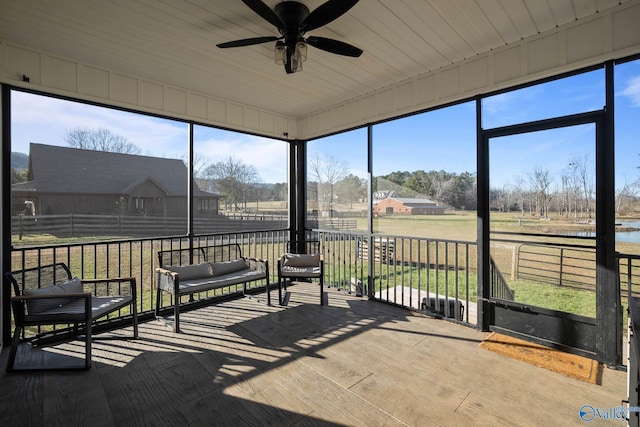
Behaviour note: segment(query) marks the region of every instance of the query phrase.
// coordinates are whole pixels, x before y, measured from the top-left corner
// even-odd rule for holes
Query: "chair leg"
[[[163,292],[159,289],[156,289],[156,297],[155,316],[157,317],[159,316],[159,312],[161,307],[161,292]]]
[[[177,295],[174,299],[174,330],[175,334],[180,332],[179,319],[179,315],[180,309],[179,311],[180,301],[180,297],[181,296]],[[193,298],[193,295],[190,295],[191,298]]]
[[[321,275],[319,279],[320,283],[320,304],[321,306],[324,305],[324,290],[323,275]]]
[[[89,321],[86,326],[86,330],[85,345],[86,346],[85,353],[85,367],[87,370],[91,368],[91,356],[92,338],[91,340],[92,332],[92,323],[93,322]]]
[[[269,278],[267,275],[266,282],[267,302],[267,306],[271,306],[270,288]]]
[[[20,336],[22,332],[22,328],[16,325],[12,341],[9,356],[7,363],[6,370],[7,372],[11,372],[14,370],[14,366],[16,355],[20,340]]]
[[[133,325],[134,339],[138,339],[139,335],[138,334],[138,319],[137,306],[137,302],[134,300],[131,305],[132,314],[133,318]]]
[[[282,278],[280,277],[278,277],[278,292],[279,304],[281,305],[283,304],[282,295]]]

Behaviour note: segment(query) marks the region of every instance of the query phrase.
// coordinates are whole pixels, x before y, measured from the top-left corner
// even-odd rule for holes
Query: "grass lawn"
[[[477,217],[475,212],[448,212],[444,215],[422,216],[385,216],[373,219],[376,233],[386,235],[430,238],[469,242],[475,242],[477,233]],[[531,281],[517,280],[508,282],[510,287],[516,291],[516,299],[523,303],[585,315],[591,317],[595,315],[595,297],[593,292]],[[444,272],[399,270],[391,271],[391,267],[384,266],[382,271],[376,267],[375,276],[376,290],[399,285],[426,288],[428,282],[430,291],[444,293]],[[518,212],[502,213],[491,212],[491,228],[493,232],[505,231],[509,232],[552,233],[572,227],[571,223],[555,218],[545,221],[529,216],[521,217]],[[13,242],[18,247],[22,245],[85,243],[89,245],[96,239],[90,237],[69,239],[60,239],[50,235],[41,235],[35,236],[25,235],[22,240]],[[477,279],[475,272],[476,257],[474,248],[469,260],[470,271],[468,284],[458,277],[460,283],[466,283],[458,290],[474,301],[476,297]],[[75,271],[79,271],[81,258],[84,272],[91,272],[96,269],[98,277],[107,270],[104,260],[97,262],[101,265],[93,267],[92,253],[87,253],[80,258],[72,256],[71,268]],[[134,250],[134,257],[128,262],[144,271],[149,271],[147,266],[153,259],[154,248],[148,248],[142,252],[152,255],[140,256],[140,252]],[[141,281],[147,285],[142,288],[142,304],[144,309],[150,308],[152,298],[152,291],[148,284],[149,278],[142,278]],[[640,244],[616,242],[616,250],[623,253],[640,254]],[[109,264],[129,259],[129,255],[118,250],[111,255]],[[456,274],[450,273],[448,277],[449,285],[446,289],[450,296],[454,296],[455,285],[452,281]],[[358,230],[366,229],[366,218],[357,217]],[[260,209],[280,208],[281,201],[272,206],[261,204]],[[586,243],[567,238],[561,239],[562,243]],[[337,265],[336,277],[348,276],[339,273],[342,266]],[[640,277],[640,267],[634,268],[633,275]],[[503,276],[508,277],[508,266],[504,266]],[[115,265],[108,268],[110,272],[119,271]],[[521,239],[521,236],[506,236],[510,239]],[[106,237],[100,237],[102,243],[110,239]],[[505,236],[492,233],[492,238]],[[103,251],[105,246],[101,246],[98,252]],[[540,238],[527,238],[534,241]],[[437,280],[438,289],[434,288]],[[451,257],[448,262],[454,263]]]

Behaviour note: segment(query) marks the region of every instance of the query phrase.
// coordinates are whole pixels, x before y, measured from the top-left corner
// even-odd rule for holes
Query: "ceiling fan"
[[[283,1],[279,3],[272,9],[261,0],[242,0],[249,8],[278,29],[280,36],[268,36],[243,39],[217,44],[218,48],[227,48],[247,46],[276,41],[275,50],[275,56],[276,64],[283,65],[287,73],[294,73],[302,70],[302,64],[306,59],[307,45],[332,53],[345,56],[358,57],[364,52],[360,49],[347,43],[333,39],[315,36],[303,37],[306,33],[329,23],[341,16],[354,6],[360,0],[328,0],[311,12],[306,5],[296,1]]]

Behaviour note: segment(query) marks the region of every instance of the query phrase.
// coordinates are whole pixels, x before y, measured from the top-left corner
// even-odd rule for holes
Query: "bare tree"
[[[257,171],[254,166],[244,164],[242,161],[230,157],[225,160],[209,165],[203,170],[202,175],[204,178],[213,180],[224,199],[227,206],[232,205],[237,211],[241,203],[246,208],[246,199],[255,185],[260,180]]]
[[[317,196],[319,208],[324,211],[331,212],[335,191],[335,186],[337,182],[341,180],[346,176],[348,168],[346,162],[340,160],[332,156],[326,156],[322,157],[317,154],[309,161],[309,176],[315,181],[317,188]]]
[[[589,172],[587,155],[579,157],[574,157],[569,164],[569,167],[572,171],[576,181],[577,186],[580,190],[582,194],[581,200],[582,204],[582,209],[588,219],[592,217],[592,202],[594,189],[593,186],[593,178],[591,173]]]
[[[549,213],[549,208],[552,196],[550,193],[550,186],[552,181],[548,170],[536,167],[533,172],[529,177],[532,188],[535,195],[536,211],[541,217],[547,218]]]
[[[96,130],[76,128],[66,132],[65,140],[69,146],[74,148],[129,154],[139,154],[141,150],[135,145],[129,142],[125,137],[114,134],[109,130],[105,128],[95,129]]]
[[[629,183],[625,181],[624,185],[616,191],[615,210],[617,214],[620,214],[627,210],[631,210],[633,202],[637,197],[640,187],[640,183],[637,179],[635,182]]]
[[[199,178],[204,178],[204,173],[206,166],[207,161],[206,157],[199,153],[195,153],[193,160],[193,173],[194,177]],[[188,167],[188,160],[185,155],[180,159],[182,159],[183,163]]]
[[[518,176],[515,179],[515,183],[512,187],[522,216],[524,217],[527,201],[527,196],[526,185],[525,181],[522,177]]]

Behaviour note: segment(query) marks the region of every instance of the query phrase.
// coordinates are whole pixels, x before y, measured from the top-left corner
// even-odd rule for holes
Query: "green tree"
[[[357,202],[365,197],[366,191],[366,181],[352,174],[350,174],[336,183],[336,190],[335,188],[336,195],[341,203],[348,204],[351,209],[354,202]]]
[[[275,201],[286,201],[288,193],[287,191],[288,187],[286,183],[276,183],[272,185],[268,194],[268,200]]]
[[[410,172],[406,171],[397,171],[389,174],[383,177],[389,181],[393,182],[402,186],[404,186],[406,181],[410,178],[411,174]]]
[[[406,186],[412,190],[418,193],[433,197],[433,185],[431,175],[422,170],[417,171],[413,172],[406,182]]]
[[[19,183],[27,181],[28,171],[27,169],[17,170],[19,169],[11,168],[11,184]]]

